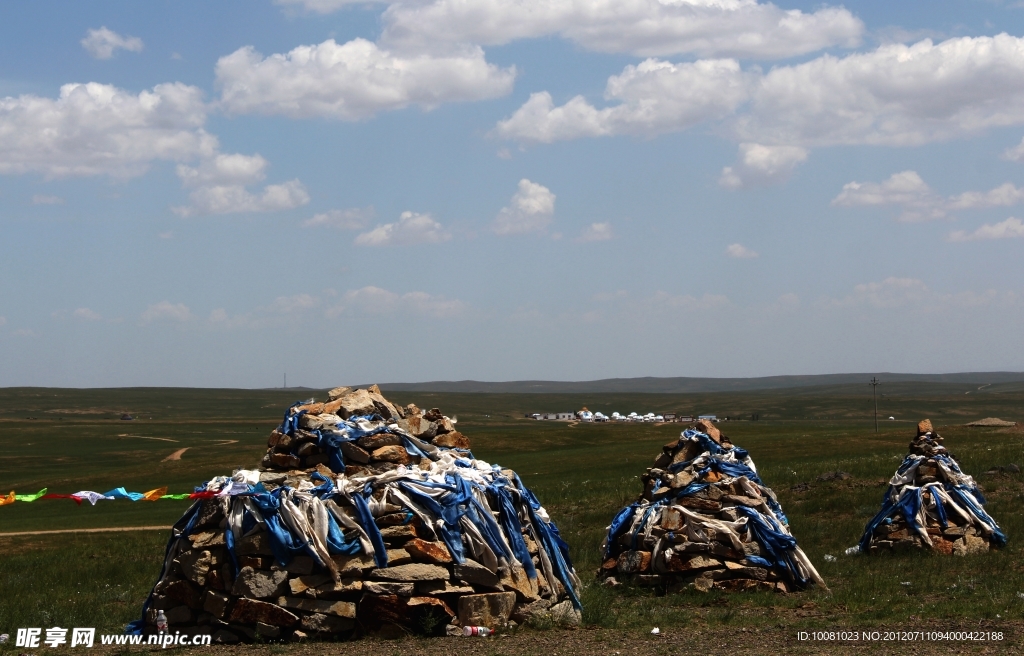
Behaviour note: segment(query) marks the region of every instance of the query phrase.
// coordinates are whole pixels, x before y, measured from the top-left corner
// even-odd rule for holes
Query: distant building
[[[713,414],[706,414],[704,415],[699,415],[697,420],[708,420],[712,422],[717,422],[718,420],[717,415]]]
[[[663,416],[665,422],[672,422],[676,420],[676,415],[673,413],[665,413]]]
[[[692,415],[678,415],[675,420],[682,423],[691,423],[695,420]]]

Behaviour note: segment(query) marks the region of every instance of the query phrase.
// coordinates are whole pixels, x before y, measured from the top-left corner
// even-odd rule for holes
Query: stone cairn
[[[957,461],[942,444],[943,439],[934,429],[929,419],[918,423],[916,438],[909,444],[909,453],[895,473],[883,498],[881,510],[867,525],[859,544],[851,552],[873,553],[905,547],[928,548],[943,554],[965,555],[987,552],[991,546],[1003,547],[1007,539],[996,523],[983,509],[985,500],[973,478],[963,473]]]
[[[621,510],[613,520],[603,546],[604,562],[597,575],[608,585],[616,585],[627,578],[641,585],[661,587],[671,592],[691,588],[705,593],[713,589],[728,591],[765,590],[788,592],[813,584],[826,585],[789,532],[788,523],[774,492],[763,484],[747,452],[731,443],[712,422],[704,420],[681,433],[681,438],[666,445],[652,467],[642,477],[644,492],[638,500]]]
[[[203,495],[173,527],[160,577],[144,607],[142,619],[128,627],[131,633],[153,633],[158,611],[164,611],[171,633],[211,634],[215,643],[257,640],[350,639],[371,632],[407,632],[432,635],[459,633],[464,626],[500,627],[514,622],[579,623],[578,579],[557,528],[515,472],[473,458],[467,438],[455,429],[455,421],[434,409],[424,412],[412,405],[402,408],[388,402],[374,385],[367,389],[331,389],[326,403],[302,402],[289,408],[280,427],[270,435],[267,452],[258,470],[238,470],[230,477],[217,477],[195,490]]]

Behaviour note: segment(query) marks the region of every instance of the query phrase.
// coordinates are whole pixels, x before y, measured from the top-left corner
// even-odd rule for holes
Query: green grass
[[[612,628],[677,627],[710,625],[865,626],[912,620],[1020,618],[1024,607],[1021,547],[1024,482],[1020,475],[982,476],[992,465],[1024,464],[1024,432],[1018,429],[969,429],[961,424],[986,415],[1021,421],[1024,393],[1018,386],[892,385],[878,405],[882,416],[895,415],[900,421],[883,421],[876,436],[870,423],[871,390],[845,387],[692,395],[389,394],[394,400],[457,415],[477,457],[515,469],[541,499],[567,539],[582,581],[586,623]],[[592,410],[714,412],[722,416],[762,416],[762,421],[732,421],[721,426],[735,443],[749,450],[765,482],[777,492],[797,538],[831,588],[792,595],[661,594],[655,590],[625,586],[612,589],[589,585],[600,562],[599,546],[612,514],[639,494],[639,477],[665,443],[677,437],[679,425],[576,425],[522,419],[525,413],[579,408],[585,404]],[[256,465],[262,454],[266,437],[286,406],[303,395],[293,391],[144,389],[116,390],[6,389],[0,392],[0,492],[105,490],[122,485],[135,492],[168,485],[172,492],[185,492],[213,476]],[[136,616],[160,568],[166,536],[159,531],[0,538],[0,634],[24,626],[91,626],[114,632]],[[845,557],[842,550],[856,543],[867,519],[877,511],[886,482],[904,455],[918,418],[931,417],[966,471],[983,483],[991,513],[1009,536],[1008,548],[970,559],[936,557],[920,553],[871,557]],[[0,506],[0,532],[107,526],[170,525],[185,511],[188,502],[74,504],[66,499]],[[852,481],[817,482],[818,475],[838,469],[852,473]],[[161,462],[169,453],[188,446],[180,462]],[[797,493],[789,488],[805,481],[811,490]],[[139,418],[132,422],[118,420],[124,410]]]

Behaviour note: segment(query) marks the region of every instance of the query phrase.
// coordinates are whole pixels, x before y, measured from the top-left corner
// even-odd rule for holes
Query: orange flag
[[[0,497],[0,506],[11,504],[15,503],[15,493],[13,490],[5,497]]]
[[[144,493],[141,500],[148,501],[155,501],[159,499],[167,493],[168,488],[166,486],[164,487],[158,488]]]

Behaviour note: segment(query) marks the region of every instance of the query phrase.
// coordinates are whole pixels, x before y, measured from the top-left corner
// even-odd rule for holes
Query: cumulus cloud
[[[648,56],[691,54],[707,57],[723,56],[760,59],[786,58],[837,45],[851,47],[858,44],[864,29],[863,23],[844,8],[823,7],[812,13],[782,9],[770,3],[760,3],[755,0],[679,0],[671,2],[656,0],[622,0],[614,3],[601,0],[523,0],[515,2],[500,0],[435,0],[431,2],[400,1],[391,3],[383,15],[384,29],[381,41],[408,49],[438,48],[438,44],[474,43],[494,46],[517,40],[557,34],[589,50]],[[341,4],[336,0],[294,0],[317,5]]]
[[[302,183],[297,179],[278,184],[264,186],[261,192],[255,193],[249,191],[246,187],[264,180],[267,161],[260,155],[225,154],[221,153],[204,160],[198,166],[178,165],[177,173],[184,186],[194,188],[189,195],[190,205],[172,208],[176,213],[182,216],[201,214],[218,214],[264,212],[292,209],[307,204],[310,198]]]
[[[369,206],[365,208],[352,208],[341,210],[331,210],[327,212],[315,214],[312,218],[306,220],[301,224],[305,227],[330,227],[348,230],[358,230],[364,228],[373,217],[375,213],[373,206]]]
[[[443,55],[396,55],[365,39],[356,39],[340,45],[332,39],[316,45],[298,47],[287,53],[264,57],[248,46],[221,58],[216,64],[216,80],[222,92],[220,104],[226,111],[236,114],[256,113],[297,118],[324,117],[350,121],[368,118],[381,111],[395,110],[414,104],[428,110],[447,102],[482,100],[506,95],[511,91],[516,73],[514,67],[503,69],[487,63],[482,48],[468,46]]]
[[[761,185],[776,184],[787,180],[794,168],[808,158],[808,150],[798,146],[769,146],[753,143],[740,144],[738,161],[732,166],[723,168],[718,184],[726,188],[735,189]]]
[[[755,251],[744,246],[738,243],[728,245],[725,251],[728,256],[739,259],[751,259],[756,258],[760,255]]]
[[[1003,156],[1006,159],[1017,162],[1024,161],[1024,139],[1022,139],[1021,143],[1004,151]]]
[[[935,43],[927,39],[911,45],[887,44],[868,52],[839,57],[827,54],[800,64],[774,67],[766,72],[755,66],[743,72],[736,60],[724,59],[675,64],[651,58],[610,78],[604,96],[613,104],[599,109],[580,95],[557,107],[546,92],[536,93],[509,118],[496,123],[495,135],[528,143],[622,134],[654,134],[687,129],[698,124],[710,124],[716,131],[743,144],[804,149],[837,145],[912,146],[975,134],[988,128],[1024,124],[1024,39],[1002,34],[991,37],[962,37]],[[774,169],[751,167],[748,178],[769,169],[763,181],[778,181],[807,153],[792,149]],[[742,166],[746,153],[741,151],[741,163],[722,174],[722,183],[727,186],[744,185]]]
[[[945,218],[952,210],[978,209],[1011,206],[1024,201],[1024,190],[1009,182],[985,192],[970,191],[946,198],[933,191],[914,170],[907,170],[894,174],[881,183],[853,181],[844,185],[842,191],[832,201],[832,205],[847,206],[871,206],[898,205],[904,207],[899,221],[916,221]]]
[[[64,199],[58,196],[42,195],[33,195],[31,201],[35,205],[49,205],[64,204]]]
[[[72,313],[72,318],[88,321],[97,321],[102,319],[102,316],[98,313],[88,308],[82,307],[74,310]]]
[[[451,234],[446,231],[440,223],[434,220],[430,214],[422,214],[406,211],[401,214],[398,222],[379,225],[373,229],[357,236],[354,244],[362,246],[385,246],[430,243],[440,243],[451,239]]]
[[[584,229],[580,237],[580,241],[587,242],[605,241],[613,238],[613,234],[612,227],[610,222],[601,222],[599,223],[593,223]]]
[[[869,307],[879,309],[892,309],[910,307],[917,307],[925,310],[944,311],[955,308],[973,308],[996,304],[1014,304],[1019,302],[1019,295],[1012,292],[1001,293],[991,290],[981,292],[969,291],[946,293],[934,291],[922,280],[914,278],[889,277],[881,281],[855,285],[853,292],[845,297],[826,301],[825,305],[830,308],[841,307]]]
[[[460,301],[417,291],[400,294],[374,286],[368,286],[357,290],[350,290],[343,295],[341,304],[331,310],[330,314],[334,316],[345,314],[419,314],[441,318],[461,313],[465,308],[465,304]]]
[[[964,231],[953,231],[948,237],[948,241],[957,242],[1000,239],[1024,237],[1024,223],[1019,219],[1011,217],[1001,222],[993,224],[984,224],[971,233]]]
[[[142,323],[150,323],[154,321],[171,321],[182,322],[190,320],[194,318],[189,308],[185,305],[181,303],[173,304],[166,300],[149,306],[141,315],[141,319]]]
[[[915,221],[942,218],[946,216],[946,202],[927,185],[914,170],[906,170],[892,175],[886,180],[880,183],[854,181],[846,184],[831,204],[835,206],[865,206],[900,205],[905,209],[899,219],[905,221]]]
[[[88,29],[86,37],[79,42],[94,59],[110,59],[113,55],[115,50],[122,49],[137,53],[143,51],[143,40],[137,37],[120,35],[104,26],[98,29]]]
[[[544,186],[524,178],[520,180],[517,191],[513,196],[509,205],[501,209],[491,227],[496,234],[503,236],[543,231],[551,223],[556,195]]]
[[[564,105],[555,108],[551,94],[544,92],[535,93],[509,118],[498,122],[494,133],[503,138],[517,140],[549,143],[553,141],[620,134],[638,134],[649,135],[683,129],[710,120],[721,119],[733,111],[749,97],[749,74],[743,72],[734,60],[707,60],[678,64],[650,59],[636,65],[627,66],[621,74],[608,79],[604,97],[619,104],[599,110],[581,96],[576,96]]]
[[[201,156],[212,156],[217,148],[217,140],[202,129],[206,119],[206,110],[200,89],[180,83],[160,84],[136,95],[113,86],[93,82],[63,85],[57,99],[28,95],[0,98],[0,174],[42,173],[48,177],[107,175],[124,178],[143,174],[153,160],[186,161]]]

